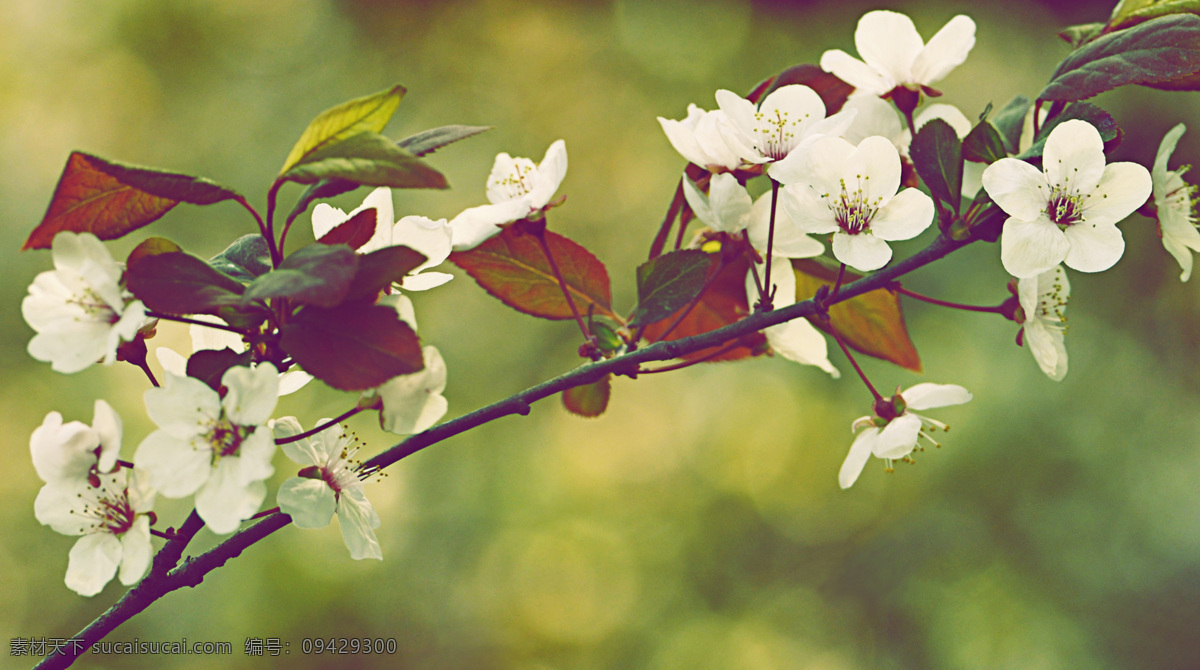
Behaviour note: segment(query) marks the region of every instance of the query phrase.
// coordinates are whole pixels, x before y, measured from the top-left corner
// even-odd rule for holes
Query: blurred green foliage
[[[87,657],[78,667],[263,668],[282,664],[242,654],[247,636],[287,642],[287,667],[520,668],[1179,668],[1200,666],[1200,412],[1195,357],[1200,340],[1200,280],[1182,285],[1149,220],[1135,216],[1123,226],[1129,251],[1113,272],[1073,276],[1069,376],[1051,383],[1013,342],[1015,326],[992,317],[909,304],[910,329],[925,359],[923,378],[870,360],[866,369],[883,388],[922,380],[961,384],[976,393],[973,403],[936,413],[955,426],[942,447],[887,477],[875,460],[850,492],[837,490],[836,472],[851,442],[850,422],[869,411],[869,397],[851,375],[838,381],[781,360],[701,366],[677,373],[616,380],[609,412],[594,422],[568,416],[554,401],[454,439],[398,465],[368,491],[382,518],[383,563],[350,561],[337,531],[283,530],[213,574],[197,589],[171,594],[109,639],[231,641],[233,657]],[[151,430],[140,399],[146,383],[131,366],[95,367],[68,379],[29,359],[19,303],[35,273],[49,268],[49,252],[16,252],[41,215],[70,150],[208,176],[249,194],[257,205],[286,152],[310,118],[333,104],[400,82],[410,90],[388,132],[397,137],[445,123],[492,125],[496,129],[431,156],[453,185],[449,192],[395,192],[397,213],[447,217],[484,201],[483,183],[497,151],[539,158],[553,139],[565,138],[572,164],[550,223],[607,261],[622,310],[633,301],[633,279],[682,168],[654,117],[683,118],[689,101],[711,109],[717,87],[744,91],[784,66],[817,60],[826,48],[852,49],[854,25],[867,3],[751,3],[741,0],[562,3],[535,1],[417,3],[301,0],[8,1],[0,28],[0,237],[11,272],[1,287],[4,443],[10,464],[0,482],[0,631],[6,637],[69,637],[123,592],[116,583],[91,600],[78,597],[61,583],[72,539],[38,526],[31,511],[38,482],[27,457],[27,437],[50,409],[89,423],[94,398],[107,398],[125,419],[125,455]],[[461,275],[451,285],[415,297],[423,339],[440,347],[449,365],[451,415],[461,414],[575,366],[577,337],[568,324],[534,320],[503,308]],[[1068,47],[1053,36],[1061,25],[1105,19],[1107,4],[1015,1],[1002,4],[897,2],[927,38],[956,12],[970,13],[980,28],[971,59],[943,82],[944,97],[971,117],[1018,94],[1035,95]],[[1181,119],[1191,126],[1172,165],[1189,162],[1200,146],[1196,96],[1135,89],[1099,97],[1126,130],[1119,156],[1149,164],[1163,132]],[[976,245],[911,277],[911,288],[953,301],[995,303],[1006,295],[996,246]],[[208,257],[254,225],[236,205],[179,208],[151,230]],[[395,658],[305,656],[305,637],[396,638]],[[310,388],[280,403],[306,423],[342,412],[352,397]],[[367,418],[353,424],[373,451],[393,443]],[[182,521],[187,501],[162,501],[160,528]],[[185,331],[166,327],[154,344],[186,348]],[[4,650],[0,666],[32,665]],[[292,473],[281,456],[273,487]],[[111,244],[121,255],[142,237]],[[350,209],[366,190],[336,200]]]

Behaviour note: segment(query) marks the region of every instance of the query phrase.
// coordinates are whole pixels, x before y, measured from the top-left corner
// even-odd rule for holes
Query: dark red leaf
[[[308,372],[338,390],[359,391],[377,387],[395,376],[420,371],[424,366],[420,343],[415,333],[405,322],[401,321],[393,308],[365,301],[346,302],[334,308],[306,307],[281,329],[281,347]]]
[[[327,245],[344,244],[356,250],[360,248],[372,238],[375,232],[377,223],[377,209],[369,208],[358,213],[339,224],[316,241]]]

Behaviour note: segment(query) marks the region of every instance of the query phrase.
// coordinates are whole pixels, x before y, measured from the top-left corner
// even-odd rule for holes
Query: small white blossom
[[[414,249],[426,257],[426,261],[411,272],[398,287],[404,290],[424,291],[441,285],[453,279],[453,274],[425,271],[439,265],[447,259],[451,250],[452,232],[445,219],[435,221],[424,216],[406,216],[393,224],[394,213],[391,190],[385,186],[374,190],[365,198],[363,204],[348,214],[325,203],[320,203],[314,208],[312,222],[315,237],[319,239],[361,211],[371,208],[376,209],[376,228],[374,234],[358,251],[363,254],[390,246],[401,245]]]
[[[731,174],[723,173],[711,176],[709,194],[704,194],[688,179],[684,179],[684,192],[686,200],[698,219],[712,230],[733,235],[745,231],[749,242],[760,253],[766,253],[770,220],[771,194],[768,190],[755,201]],[[776,206],[775,235],[772,248],[775,255],[791,258],[804,258],[820,255],[824,249],[823,245],[805,234],[789,214],[791,210],[783,205],[783,201],[792,197],[784,188],[779,193],[780,201]]]
[[[135,462],[148,473],[151,485],[166,497],[175,498],[196,494],[195,504],[198,514],[216,534],[230,533],[258,510],[266,495],[265,479],[273,474],[272,457],[275,451],[274,439],[266,424],[275,408],[278,397],[278,372],[269,362],[253,368],[231,367],[222,377],[221,383],[227,390],[223,397],[200,380],[166,373],[162,387],[150,389],[144,394],[148,415],[160,427],[142,441],[135,454]]]
[[[825,51],[820,60],[820,67],[854,86],[856,91],[883,97],[898,86],[920,91],[941,80],[966,59],[975,42],[975,24],[970,18],[962,15],[955,16],[925,44],[910,18],[897,12],[878,10],[865,13],[860,19],[855,32],[855,44],[862,61],[841,50]]]
[[[535,215],[549,204],[567,172],[568,160],[564,141],[560,139],[551,144],[541,162],[535,166],[531,159],[520,157],[514,158],[506,153],[498,153],[487,181],[487,197],[491,204],[467,209],[449,222],[452,233],[452,245],[455,252],[472,249],[500,232],[500,225]]]
[[[26,321],[37,333],[28,345],[28,353],[37,360],[50,362],[55,371],[66,373],[78,372],[99,361],[107,365],[115,362],[117,347],[123,341],[131,341],[146,321],[144,305],[122,290],[119,283],[123,271],[97,237],[89,233],[61,232],[52,241],[52,253],[55,270],[39,273],[29,288],[29,294],[22,302],[22,314]]]
[[[353,559],[360,560],[366,558],[382,559],[381,549],[373,530],[380,525],[380,519],[363,491],[363,480],[372,474],[359,469],[361,464],[353,459],[360,447],[359,440],[340,425],[335,425],[312,436],[282,444],[282,448],[289,458],[304,467],[298,476],[288,479],[281,486],[276,498],[280,509],[291,517],[294,524],[301,528],[322,528],[327,526],[336,511],[343,539]],[[285,417],[273,422],[274,433],[278,439],[290,438],[304,432],[295,417]],[[330,419],[320,419],[316,425],[324,425]]]
[[[1022,325],[1023,340],[1027,343],[1041,370],[1054,381],[1061,381],[1067,373],[1068,360],[1065,345],[1066,320],[1065,311],[1070,295],[1070,285],[1063,266],[1056,266],[1050,270],[1033,278],[1027,278],[1018,280],[1017,295],[1026,319]]]
[[[716,94],[717,102],[727,118],[724,125],[726,142],[744,162],[751,164],[765,164],[765,171],[778,182],[788,184],[795,180],[795,164],[803,159],[804,151],[796,151],[799,147],[822,135],[839,135],[852,124],[856,111],[843,110],[827,118],[825,105],[819,95],[811,88],[801,85],[786,85],[772,92],[757,105],[731,91],[719,90]]]
[[[1184,124],[1178,124],[1164,136],[1157,153],[1152,172],[1153,192],[1160,234],[1164,247],[1177,261],[1181,268],[1181,281],[1189,281],[1193,266],[1192,251],[1200,252],[1200,233],[1197,229],[1192,198],[1196,191],[1196,186],[1185,183],[1182,177],[1190,167],[1188,165],[1172,172],[1167,169],[1167,163],[1185,129]]]
[[[1106,164],[1101,136],[1094,126],[1084,120],[1068,120],[1055,127],[1047,138],[1042,159],[1044,170],[1016,158],[1003,158],[990,165],[984,172],[983,185],[992,200],[1009,216],[1002,230],[1001,257],[1006,271],[1019,278],[1035,277],[1061,263],[1081,272],[1099,272],[1112,267],[1123,255],[1125,243],[1116,224],[1146,202],[1152,191],[1151,175],[1143,166],[1129,162]]]
[[[152,552],[150,529],[154,492],[146,484],[146,479],[139,470],[121,469],[113,473],[99,475],[94,487],[84,479],[45,484],[35,500],[35,515],[39,522],[62,534],[80,536],[70,552],[65,584],[80,595],[91,596],[100,592],[119,570],[120,581],[126,585],[135,584],[144,576],[150,564]]]
[[[799,180],[787,188],[795,197],[785,203],[802,230],[811,233],[833,233],[832,249],[837,260],[861,271],[872,271],[885,265],[893,256],[888,241],[910,239],[924,231],[933,221],[934,205],[929,196],[914,188],[900,190],[901,164],[897,149],[886,137],[867,137],[856,146],[839,137],[823,137],[813,142]]]
[[[422,348],[424,367],[419,371],[394,377],[378,387],[364,392],[359,406],[380,406],[380,425],[383,430],[402,435],[419,433],[433,426],[448,411],[448,402],[442,394],[446,386],[447,370],[444,360],[435,346],[427,345]],[[385,296],[379,303],[392,306],[397,310],[398,317],[416,331],[417,325],[412,302],[405,296]]]
[[[30,439],[30,448],[33,464],[40,478],[46,483],[85,482],[99,474],[111,472],[119,455],[122,435],[122,423],[120,417],[105,400],[95,400],[93,424],[89,427],[78,421],[73,421],[64,424],[62,415],[58,412],[49,412],[42,423],[33,433]]]
[[[723,110],[706,111],[691,103],[688,108],[688,116],[682,121],[671,120],[657,117],[670,143],[684,158],[690,162],[713,172],[730,171],[738,168],[741,163],[741,157],[726,142],[721,128],[729,122]]]
[[[852,430],[863,428],[854,441],[839,473],[839,485],[844,489],[849,488],[857,479],[870,456],[885,460],[890,472],[892,460],[908,459],[921,438],[936,446],[940,446],[930,434],[937,430],[948,430],[947,424],[907,411],[911,409],[922,410],[966,403],[972,399],[973,395],[961,386],[921,383],[899,393],[891,399],[876,402],[876,416],[863,416],[854,422]],[[881,410],[889,417],[878,416]]]

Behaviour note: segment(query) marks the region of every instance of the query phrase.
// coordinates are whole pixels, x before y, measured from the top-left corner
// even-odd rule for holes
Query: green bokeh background
[[[1070,375],[1053,384],[1013,342],[1016,325],[987,316],[908,304],[910,330],[924,357],[923,377],[867,360],[867,372],[884,389],[925,380],[966,385],[975,401],[934,414],[954,425],[942,448],[889,476],[875,460],[850,492],[837,489],[836,473],[851,441],[850,422],[869,410],[869,398],[839,352],[840,381],[779,359],[701,366],[674,374],[617,380],[609,412],[597,421],[571,417],[554,400],[448,441],[401,463],[368,491],[382,518],[383,562],[349,560],[337,530],[281,530],[190,590],[173,593],[115,632],[111,640],[231,641],[232,657],[86,657],[79,667],[266,668],[283,662],[242,655],[246,637],[277,638],[289,645],[288,667],[548,668],[1200,668],[1200,421],[1195,356],[1200,336],[1200,280],[1182,285],[1149,220],[1134,215],[1124,226],[1129,249],[1116,269],[1095,277],[1072,272]],[[106,398],[124,418],[126,457],[153,428],[143,411],[144,378],[130,366],[100,367],[65,377],[30,359],[19,304],[32,277],[50,266],[49,252],[16,252],[41,215],[71,149],[208,176],[262,201],[266,186],[308,119],[333,104],[402,82],[410,90],[388,132],[397,137],[445,123],[492,125],[496,129],[432,156],[454,188],[445,192],[395,192],[396,213],[447,217],[484,201],[483,183],[497,151],[539,158],[554,139],[565,138],[572,163],[550,223],[606,260],[621,308],[631,305],[633,278],[682,168],[654,117],[682,118],[690,101],[711,109],[717,87],[742,91],[785,66],[816,61],[826,48],[853,50],[852,31],[867,3],[751,3],[739,0],[561,3],[543,1],[403,3],[289,0],[137,1],[7,0],[0,23],[0,242],[9,276],[0,288],[4,477],[0,477],[0,635],[67,638],[124,592],[116,582],[91,600],[74,595],[61,582],[72,540],[37,525],[31,510],[39,483],[28,460],[27,437],[50,409],[89,423],[95,397]],[[449,367],[450,417],[462,414],[578,365],[573,328],[510,312],[455,269],[457,281],[415,298],[423,339],[440,347]],[[1037,93],[1067,47],[1053,36],[1059,26],[1106,18],[1110,4],[1015,1],[995,4],[898,3],[927,38],[959,11],[976,18],[979,40],[968,62],[943,82],[945,98],[973,118],[986,104]],[[1100,96],[1127,132],[1118,157],[1149,165],[1162,134],[1181,119],[1190,125],[1172,165],[1194,161],[1200,147],[1197,96],[1137,88]],[[996,245],[976,245],[912,276],[909,287],[950,300],[995,304],[1007,294]],[[254,224],[229,203],[206,208],[180,207],[152,227],[110,245],[119,257],[148,234],[165,235],[206,257]],[[317,637],[395,638],[400,652],[389,659],[303,656],[302,640]],[[279,410],[309,423],[345,410],[353,397],[314,387],[282,400]],[[372,453],[394,442],[365,416],[352,422]],[[187,502],[162,500],[162,527],[181,522]],[[166,326],[156,343],[186,348],[186,333]],[[292,472],[280,454],[272,489]],[[0,667],[29,667],[5,649]],[[338,199],[351,209],[366,190]],[[929,234],[896,249],[911,254]],[[204,530],[194,548],[217,541]]]

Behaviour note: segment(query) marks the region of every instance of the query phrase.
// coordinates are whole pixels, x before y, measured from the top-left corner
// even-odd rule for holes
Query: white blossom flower
[[[827,50],[821,57],[819,66],[855,87],[857,91],[883,96],[899,86],[914,90],[925,89],[942,79],[965,60],[975,43],[975,24],[969,17],[962,15],[955,16],[925,44],[910,18],[897,12],[878,10],[865,13],[860,19],[855,32],[855,44],[862,61],[841,50]]]
[[[138,470],[119,469],[115,473],[98,475],[98,486],[92,486],[84,479],[45,484],[35,500],[35,515],[39,522],[62,534],[80,537],[70,551],[65,584],[82,596],[91,596],[100,592],[119,570],[120,581],[126,585],[135,584],[144,576],[151,562],[152,549],[149,528],[151,523],[154,492],[147,486],[144,474]]]
[[[491,204],[467,209],[450,221],[453,251],[461,251],[473,248],[500,232],[500,225],[535,215],[549,204],[567,172],[568,160],[564,141],[560,139],[551,144],[540,164],[534,165],[531,159],[521,157],[515,158],[506,153],[498,153],[487,181],[487,197]]]
[[[786,359],[802,364],[815,366],[829,374],[835,379],[840,377],[840,372],[828,361],[828,346],[824,335],[805,318],[799,318],[769,327],[763,331],[773,351]],[[777,309],[796,303],[796,280],[790,259],[776,255],[772,262],[770,287],[774,290],[773,306]],[[746,280],[748,301],[752,304],[758,299],[758,291],[752,276],[748,274]],[[765,264],[759,264],[757,268],[760,278],[765,272]]]
[[[931,198],[913,187],[900,190],[901,166],[898,152],[893,144],[884,137],[865,138],[857,147],[838,137],[822,137],[811,144],[800,180],[788,188],[796,198],[784,202],[803,231],[811,233],[833,233],[832,248],[836,259],[860,271],[872,271],[885,265],[893,256],[887,241],[910,239],[923,232],[933,220],[934,206]]]
[[[313,210],[313,228],[315,237],[319,239],[339,225],[365,209],[372,208],[376,209],[376,228],[372,237],[358,249],[359,253],[366,254],[389,246],[402,245],[413,249],[425,256],[427,260],[405,277],[399,287],[404,290],[424,291],[441,285],[453,279],[453,274],[425,271],[439,265],[447,259],[451,250],[452,235],[450,226],[445,219],[435,221],[424,216],[406,216],[393,224],[394,213],[391,190],[384,186],[371,192],[360,207],[347,214],[325,203],[318,204]]]
[[[688,179],[684,178],[684,192],[686,200],[698,219],[712,230],[733,235],[745,231],[749,242],[760,253],[766,253],[770,224],[771,192],[766,192],[753,202],[745,188],[729,173],[712,175],[708,195],[704,194]],[[791,258],[804,258],[820,255],[824,248],[822,244],[806,235],[790,216],[789,210],[781,203],[792,196],[782,188],[779,192],[780,201],[776,206],[775,235],[772,250],[775,255]]]
[[[1001,257],[1006,271],[1019,278],[1034,277],[1064,262],[1070,268],[1084,272],[1099,272],[1112,267],[1123,255],[1125,243],[1116,224],[1146,202],[1152,191],[1151,175],[1143,166],[1128,161],[1106,165],[1101,135],[1089,122],[1069,119],[1055,127],[1047,138],[1042,159],[1044,170],[1016,158],[1003,158],[990,165],[984,172],[983,185],[990,197],[1009,217],[1002,228]]]
[[[730,148],[724,137],[721,127],[729,122],[723,110],[706,111],[691,103],[688,108],[688,116],[682,121],[670,120],[658,116],[658,120],[673,147],[688,161],[713,172],[730,171],[739,167],[741,159],[737,152]]]
[[[30,439],[30,450],[33,463],[39,477],[46,483],[58,483],[94,480],[95,476],[112,471],[120,452],[122,433],[122,423],[120,418],[108,403],[99,399],[95,401],[93,423],[90,427],[76,420],[64,424],[62,415],[55,411],[47,414],[42,425],[35,429]]]
[[[922,438],[936,446],[940,446],[930,434],[939,429],[944,431],[949,428],[946,424],[909,411],[910,409],[921,410],[966,403],[972,399],[973,395],[961,386],[921,383],[899,393],[889,400],[876,402],[876,416],[865,416],[856,420],[852,427],[853,432],[865,427],[857,436],[839,472],[839,483],[843,490],[853,485],[871,455],[886,461],[889,472],[893,460],[908,458]],[[880,416],[880,411],[889,416]]]
[[[1042,371],[1054,381],[1060,381],[1066,376],[1068,361],[1065,345],[1066,318],[1064,313],[1070,296],[1070,285],[1063,266],[1056,266],[1050,270],[1032,278],[1019,279],[1017,283],[1017,296],[1026,320],[1022,325],[1022,338],[1028,345]]]
[[[231,367],[222,377],[221,383],[227,390],[223,398],[205,383],[193,378],[166,373],[162,387],[150,389],[144,394],[148,415],[160,427],[142,441],[135,454],[135,462],[148,473],[151,485],[166,497],[175,498],[196,494],[195,504],[198,514],[216,534],[230,533],[258,510],[266,495],[265,479],[274,473],[271,461],[275,448],[273,436],[265,425],[275,408],[278,397],[278,372],[269,362],[255,368]]]
[[[335,425],[312,436],[282,444],[282,449],[289,458],[304,467],[297,476],[286,480],[279,489],[277,500],[281,510],[290,516],[297,527],[310,529],[327,527],[336,511],[343,539],[353,559],[360,560],[366,558],[382,559],[381,549],[373,530],[381,524],[380,519],[363,491],[363,480],[373,474],[360,470],[361,464],[353,459],[360,447],[360,441],[340,425]],[[273,422],[274,433],[280,440],[303,433],[301,426],[294,417],[285,417]],[[316,425],[324,425],[330,419],[321,419]]]
[[[727,118],[723,126],[727,143],[745,163],[765,165],[765,170],[776,181],[787,185],[795,180],[794,165],[803,159],[804,151],[795,151],[799,147],[821,135],[839,135],[851,125],[856,111],[843,110],[827,118],[825,105],[819,95],[812,89],[803,85],[782,86],[768,95],[757,105],[729,90],[719,90],[716,94],[717,102]]]
[[[66,373],[78,372],[98,361],[108,365],[115,361],[117,348],[122,341],[132,340],[146,321],[144,304],[122,290],[119,283],[123,271],[97,237],[89,233],[61,232],[52,241],[52,253],[55,270],[39,273],[29,288],[29,294],[22,302],[22,314],[26,321],[37,333],[28,345],[28,351],[34,359],[50,362],[55,371]]]
[[[1182,177],[1190,166],[1186,166],[1174,171],[1167,170],[1167,163],[1186,127],[1182,124],[1178,124],[1164,136],[1158,150],[1152,171],[1153,192],[1162,242],[1167,251],[1176,259],[1181,268],[1181,281],[1189,281],[1193,266],[1192,251],[1200,251],[1200,233],[1197,229],[1192,200],[1196,187],[1185,182]]]

